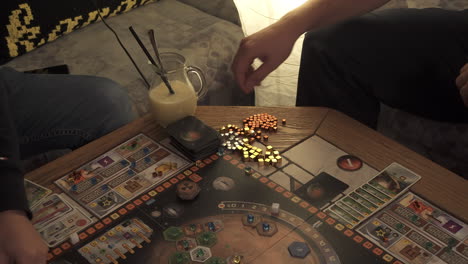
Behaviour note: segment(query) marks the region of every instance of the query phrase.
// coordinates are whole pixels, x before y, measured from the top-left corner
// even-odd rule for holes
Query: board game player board
[[[337,149],[333,158],[326,155],[315,161],[319,168],[304,166],[301,159],[291,153],[303,148],[301,144],[308,145],[311,140],[321,142],[317,152],[337,148],[317,136],[313,136],[289,150],[288,159],[276,168],[260,168],[249,162],[242,162],[237,155],[212,155],[183,169],[178,168],[175,173],[136,196],[125,201],[95,223],[79,231],[80,242],[72,247],[67,241],[51,249],[50,258],[51,263],[239,263],[399,263],[409,262],[373,240],[356,231],[367,222],[351,228],[342,223],[343,219],[323,212],[294,193],[321,172],[325,172],[349,187],[331,200],[325,210],[334,206],[344,208],[342,204],[350,204],[346,212],[368,211],[365,221],[383,207],[379,206],[371,211],[362,196],[353,195],[356,189],[372,187],[372,180],[381,174],[363,162],[360,166],[352,166],[356,160],[345,161],[354,171],[339,165],[338,158],[349,154]],[[194,200],[184,201],[178,199],[175,191],[177,184],[185,180],[196,182],[202,190]],[[271,214],[272,203],[281,204],[279,214]],[[403,195],[408,186],[404,186],[404,190],[391,197],[389,203]],[[357,173],[372,171],[365,177],[356,177]],[[123,149],[135,150],[138,144],[131,144]],[[173,155],[179,155],[166,145],[165,149]],[[310,149],[305,152],[312,157],[314,149]],[[251,168],[246,173],[246,165]],[[161,142],[155,143],[162,147]],[[347,176],[355,178],[348,180]]]
[[[468,252],[466,243],[468,240],[468,226],[460,220],[454,217],[433,205],[429,202],[413,193],[409,192],[403,196],[367,221],[358,230],[359,233],[385,248],[405,260],[414,263],[467,263]]]

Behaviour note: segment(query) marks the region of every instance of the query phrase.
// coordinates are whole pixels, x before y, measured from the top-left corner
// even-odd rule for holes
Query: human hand
[[[235,78],[241,89],[246,93],[252,92],[253,88],[261,83],[264,78],[281,64],[291,53],[294,43],[300,35],[293,32],[288,25],[280,23],[276,23],[262,30],[243,39],[233,61],[232,68]],[[256,58],[260,59],[263,63],[258,69],[254,70],[252,64]]]
[[[24,212],[11,210],[0,212],[0,264],[7,264],[12,263],[19,264],[45,264],[47,260],[47,256],[48,248],[34,228],[26,216]]]
[[[458,76],[456,80],[456,84],[458,88],[463,101],[466,107],[468,107],[468,63],[466,63],[462,68],[460,71],[460,75]]]

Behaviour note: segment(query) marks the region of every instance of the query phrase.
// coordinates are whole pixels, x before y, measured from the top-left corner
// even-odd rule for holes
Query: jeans
[[[0,84],[6,88],[10,104],[11,112],[16,128],[19,140],[21,159],[26,160],[39,155],[49,156],[45,154],[51,151],[65,152],[63,150],[77,148],[114,130],[134,120],[137,116],[133,109],[132,104],[125,89],[116,83],[108,79],[99,77],[55,74],[28,74],[19,72],[3,66],[0,70]]]
[[[296,105],[301,106],[324,106],[338,110],[371,127],[376,129],[381,103],[422,117],[438,121],[464,123],[468,123],[468,109],[464,106],[455,82],[460,70],[468,61],[468,10],[460,11],[451,11],[439,9],[396,9],[371,13],[307,34],[304,41],[300,69]]]

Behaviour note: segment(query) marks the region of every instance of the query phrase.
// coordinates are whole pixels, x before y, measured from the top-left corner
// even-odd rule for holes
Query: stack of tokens
[[[222,145],[225,149],[234,151],[235,150],[239,147],[243,147],[244,143],[240,135],[239,128],[236,126],[230,124],[220,129],[220,137],[221,135],[223,141]]]
[[[282,158],[279,152],[270,145],[266,146],[266,150],[264,151],[260,148],[253,146],[254,141],[267,142],[269,136],[264,133],[278,130],[277,126],[278,118],[272,115],[265,113],[264,113],[251,116],[243,120],[244,129],[235,125],[229,124],[220,128],[219,132],[223,140],[222,146],[223,148],[240,154],[242,161],[247,162],[257,162],[259,167],[277,166],[281,166],[282,162]],[[283,124],[286,122],[283,119]]]
[[[272,115],[266,113],[262,113],[260,114],[256,114],[252,116],[248,117],[243,120],[244,127],[248,127],[250,130],[254,130],[272,131],[276,132],[278,128],[277,121],[278,123],[278,118]]]

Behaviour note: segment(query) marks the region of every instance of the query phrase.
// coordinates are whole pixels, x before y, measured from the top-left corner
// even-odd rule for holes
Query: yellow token
[[[90,204],[90,207],[94,207],[93,208],[97,206],[97,203],[94,202]]]

